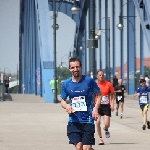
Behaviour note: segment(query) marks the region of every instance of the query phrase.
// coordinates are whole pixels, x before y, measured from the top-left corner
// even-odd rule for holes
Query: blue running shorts
[[[81,142],[82,142],[83,145],[95,145],[95,140],[94,136],[95,130],[95,125],[91,123],[82,123],[72,122],[68,122],[67,129],[67,135],[69,139],[69,144],[75,144]]]

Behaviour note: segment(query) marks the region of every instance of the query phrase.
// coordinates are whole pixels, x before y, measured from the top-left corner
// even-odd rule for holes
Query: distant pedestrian
[[[113,86],[114,88],[117,84],[118,86],[118,79],[115,75],[113,78]]]
[[[148,75],[145,75],[146,85],[148,88],[149,86],[150,82],[150,78],[149,80]]]
[[[118,81],[118,85],[116,85],[114,89],[116,94],[116,116],[118,116],[118,110],[120,106],[120,114],[121,112],[120,116],[121,120],[123,116],[124,104],[124,94],[126,91],[125,87],[122,83],[122,79],[119,79]]]
[[[140,84],[140,80],[145,78],[141,75],[140,76],[139,82]]]
[[[8,94],[9,86],[9,77],[5,77],[7,78],[4,80],[5,92],[6,93]]]
[[[55,77],[53,77],[53,78],[50,82],[51,89],[53,94],[55,93]],[[56,80],[56,88],[58,84],[58,80]]]
[[[148,115],[147,113],[149,105],[149,97],[148,93],[150,92],[150,88],[146,86],[146,83],[145,79],[141,79],[140,82],[140,87],[137,89],[135,95],[134,93],[134,97],[138,96],[139,104],[142,111],[143,119],[143,124],[142,129],[145,130],[147,126],[148,129],[150,129],[150,121],[148,121]]]

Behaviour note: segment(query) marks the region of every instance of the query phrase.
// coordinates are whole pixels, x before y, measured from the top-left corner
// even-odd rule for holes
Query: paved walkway
[[[0,150],[74,150],[73,146],[68,144],[68,140],[66,134],[66,125],[68,117],[64,109],[60,108],[60,104],[56,104],[44,103],[38,99],[37,101],[35,96],[32,100],[24,100],[20,99],[20,100],[11,99],[11,101],[7,100],[7,101],[0,102]],[[111,133],[111,137],[108,139],[104,138],[105,144],[101,146],[97,145],[98,137],[96,132],[95,136],[96,140],[96,145],[92,147],[96,150],[100,149],[103,150],[135,150],[150,149],[150,130],[143,131],[141,127],[142,127],[142,122],[140,109],[139,109],[137,100],[130,96],[126,96],[124,116],[123,119],[118,119],[120,118],[115,116],[115,112],[112,113],[110,133]],[[150,113],[148,113],[149,117],[150,120]]]

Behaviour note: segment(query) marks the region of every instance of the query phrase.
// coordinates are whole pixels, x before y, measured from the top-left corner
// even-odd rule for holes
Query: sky
[[[19,4],[20,0],[0,0],[0,71],[4,71],[5,69],[5,72],[13,74],[13,73],[17,73],[17,68],[19,61]],[[75,23],[71,18],[66,15],[62,13],[58,13],[57,23],[59,24],[59,28],[56,35],[57,44],[56,48],[57,52],[57,66],[59,66],[62,60],[63,63],[64,61],[63,66],[67,67],[68,63],[68,55],[70,50],[73,50],[74,35],[75,29]],[[137,54],[139,58],[139,48],[140,50],[139,42],[140,44],[139,28],[140,22],[137,16],[137,24],[136,28],[137,34],[137,43],[136,41],[137,49]],[[145,56],[149,56],[149,51],[146,40],[144,40],[144,50]],[[118,6],[117,6],[116,11],[116,17],[118,20],[119,8]],[[120,46],[118,41],[116,39],[116,49],[120,49]],[[119,35],[120,31],[116,29],[116,35]],[[101,34],[101,38],[105,39],[104,33],[102,36]],[[116,60],[116,64],[120,64],[117,58]],[[53,19],[50,20],[51,24],[51,27],[53,23]],[[52,12],[50,12],[50,18],[52,18]],[[124,25],[126,25],[126,20],[124,20]],[[104,45],[103,49],[105,49],[105,44],[102,45]],[[105,58],[105,54],[104,52],[104,57],[102,58]],[[116,3],[117,4],[115,5],[119,5],[119,3]],[[109,14],[110,16],[113,14]],[[104,7],[101,8],[104,9]],[[116,38],[119,39],[119,37]],[[106,11],[101,11],[104,12]],[[104,15],[103,13],[102,16]],[[103,44],[103,39],[102,42]]]
[[[61,61],[63,62],[63,66],[66,67],[68,67],[68,61],[69,51],[72,50],[73,50],[74,39],[75,27],[75,22],[69,17],[65,14],[60,12],[58,14],[57,23],[59,26],[59,28],[56,32],[56,38],[57,44],[56,42],[57,59],[57,65],[58,67],[61,63]],[[52,18],[53,14],[52,10],[51,12],[50,10],[50,18]],[[51,27],[53,23],[53,19],[51,19],[50,21],[51,23]]]
[[[13,74],[13,73],[17,73],[17,68],[19,61],[19,6],[20,0],[0,0],[0,71]],[[67,67],[68,63],[68,58],[69,50],[73,47],[75,27],[75,23],[71,18],[66,15],[62,13],[58,13],[57,23],[59,24],[59,28],[57,31],[57,36],[56,34],[57,42],[56,48],[57,50],[57,66],[59,66],[62,60],[64,66]],[[53,16],[52,12],[50,12],[50,16]],[[53,19],[51,19],[51,26],[53,22]],[[65,21],[67,23],[64,23],[64,19]],[[68,32],[68,28],[70,32]],[[64,39],[63,37],[65,37],[65,41]]]
[[[2,71],[3,73],[4,69],[6,73],[17,73],[17,66],[19,62],[19,1],[21,0],[0,0],[0,71]]]

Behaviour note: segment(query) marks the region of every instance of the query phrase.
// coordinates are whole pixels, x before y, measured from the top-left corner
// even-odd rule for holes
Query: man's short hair
[[[140,79],[140,83],[146,82],[146,80],[144,79]]]
[[[75,62],[75,61],[79,62],[81,68],[82,66],[82,64],[80,59],[75,57],[71,58],[69,60],[69,69],[70,67],[70,62]]]

